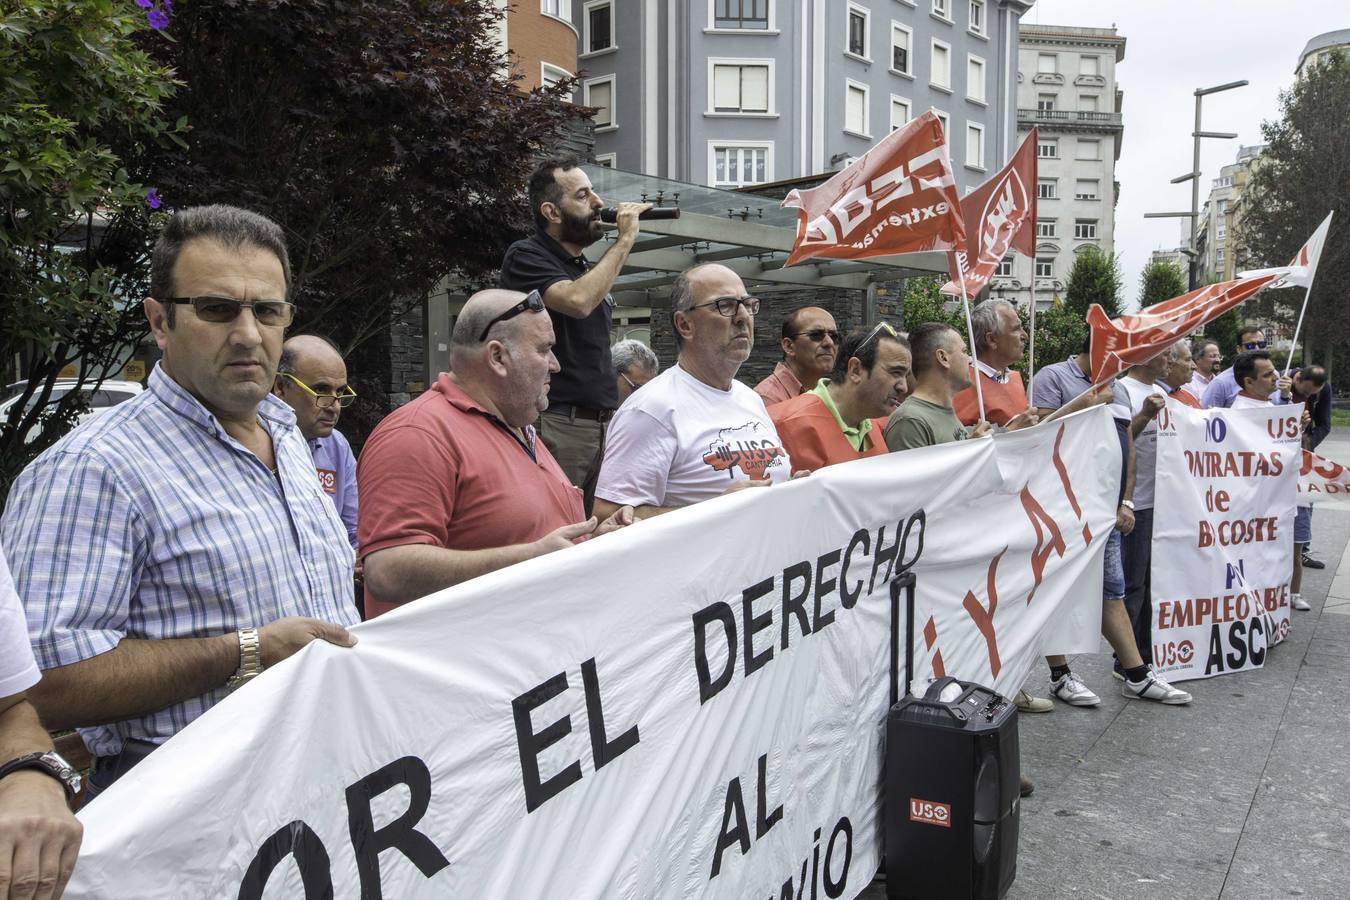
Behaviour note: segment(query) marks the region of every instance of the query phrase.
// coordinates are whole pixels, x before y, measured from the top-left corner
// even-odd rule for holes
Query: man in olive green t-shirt
[[[912,371],[916,380],[916,389],[890,417],[884,432],[886,444],[892,452],[987,435],[991,426],[983,420],[968,434],[953,410],[953,396],[970,385],[970,357],[958,332],[943,323],[929,322],[917,326],[909,335],[912,354]]]

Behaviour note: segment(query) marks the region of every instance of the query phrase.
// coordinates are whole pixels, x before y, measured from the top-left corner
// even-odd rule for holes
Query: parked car
[[[142,392],[144,388],[138,382],[115,380],[105,380],[98,389],[90,392],[89,409],[79,416],[77,425]],[[26,382],[18,382],[7,387],[4,393],[4,399],[0,401],[0,423],[6,422],[13,406],[18,402],[26,387]],[[79,387],[78,379],[58,379],[52,389],[48,402],[53,408],[58,401],[71,391]],[[38,398],[37,392],[28,401],[24,412],[25,416]],[[30,442],[36,439],[39,429],[35,427],[29,433],[26,441]]]

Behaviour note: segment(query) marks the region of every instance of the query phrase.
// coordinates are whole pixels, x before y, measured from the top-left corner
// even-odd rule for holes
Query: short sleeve
[[[1063,386],[1056,373],[1048,373],[1048,368],[1037,374],[1033,381],[1031,405],[1038,408],[1058,409],[1066,403]]]
[[[664,506],[667,480],[678,448],[677,436],[646,411],[638,409],[621,409],[612,421],[606,436],[605,452],[595,493],[596,497],[621,505]]]
[[[915,417],[907,416],[898,416],[888,422],[884,435],[888,449],[894,452],[932,445],[936,441],[927,423]]]
[[[0,699],[10,697],[31,688],[41,677],[30,643],[23,608],[14,587],[4,555],[0,551]]]
[[[542,297],[551,286],[559,282],[573,280],[573,276],[564,269],[560,261],[532,241],[524,240],[511,246],[504,257],[499,279],[500,286],[505,289],[526,292],[538,290]]]
[[[16,590],[23,603],[32,646],[42,670],[64,666],[113,650],[125,635],[132,603],[148,553],[149,536],[145,521],[131,494],[108,463],[94,453],[58,453],[42,457],[25,470],[12,489],[0,528],[0,542],[8,556]]]
[[[457,492],[459,462],[443,439],[415,425],[401,425],[376,432],[366,444],[357,468],[357,481],[359,496],[358,523],[358,545],[363,557],[380,550],[403,545],[428,544],[443,547],[447,546],[449,522],[453,517]]]

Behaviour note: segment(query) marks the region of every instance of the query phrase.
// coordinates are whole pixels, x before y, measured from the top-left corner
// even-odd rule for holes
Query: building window
[[[935,107],[930,107],[938,119],[942,127],[944,136],[949,140],[950,130],[949,117],[947,113],[940,110]]]
[[[729,144],[710,144],[713,181],[715,187],[738,187],[764,183],[772,179],[772,144]]]
[[[1100,139],[1079,139],[1077,143],[1077,149],[1076,158],[1080,160],[1097,160],[1101,159]]]
[[[713,93],[711,107],[715,112],[728,113],[750,113],[766,114],[770,112],[770,66],[766,64],[728,64],[714,63],[712,78]]]
[[[849,80],[846,84],[845,130],[861,136],[869,136],[868,123],[868,90],[867,86]]]
[[[1052,94],[1038,94],[1037,99],[1037,112],[1049,112],[1054,111],[1056,103],[1056,95]]]
[[[1037,67],[1038,73],[1053,74],[1058,72],[1057,61],[1057,54],[1038,54]]]
[[[1005,256],[1000,261],[995,272],[995,276],[1010,277],[1013,275],[1013,268],[1014,260],[1012,256]]]
[[[1223,268],[1225,261],[1225,253],[1224,248],[1218,248],[1215,255],[1216,267]]]
[[[1082,56],[1080,62],[1080,74],[1088,76],[1100,76],[1099,56]]]
[[[967,98],[979,102],[984,102],[986,98],[985,75],[985,61],[979,57],[970,54],[968,58],[967,87]]]
[[[718,29],[757,30],[768,30],[770,26],[769,19],[769,5],[772,0],[714,0],[714,27]]]
[[[545,87],[551,87],[564,80],[573,76],[565,70],[547,63],[543,63],[541,67],[541,84]]]
[[[613,35],[613,21],[614,5],[613,0],[598,0],[598,2],[587,3],[584,7],[584,26],[586,32],[583,41],[586,52],[593,53],[616,47]]]
[[[1053,258],[1042,258],[1038,257],[1035,261],[1035,276],[1038,278],[1053,278]]]
[[[868,30],[870,14],[867,9],[849,4],[848,12],[847,52],[855,56],[866,59],[868,58]]]
[[[930,81],[932,85],[946,89],[950,89],[951,79],[950,49],[948,45],[933,38],[932,43]]]
[[[1075,199],[1080,200],[1095,200],[1099,199],[1099,186],[1100,182],[1098,180],[1078,179],[1075,186]]]
[[[932,0],[932,13],[944,19],[950,19],[950,0]]]
[[[1080,110],[1092,112],[1098,111],[1098,95],[1080,95],[1078,105]]]
[[[890,130],[893,131],[901,127],[909,122],[911,118],[911,105],[908,100],[892,95],[891,102],[891,111]]]
[[[615,76],[611,75],[601,78],[592,79],[585,82],[584,89],[584,106],[595,107],[594,124],[597,129],[617,126],[614,110]]]
[[[907,75],[912,75],[910,55],[911,53],[912,33],[910,29],[897,23],[892,23],[892,51],[891,70]]]
[[[1037,183],[1037,195],[1038,199],[1058,199],[1057,186],[1057,179],[1050,179],[1040,178]]]
[[[970,0],[969,5],[969,30],[977,34],[983,35],[985,30],[984,24],[985,8],[985,4],[984,0]]]
[[[965,164],[967,167],[984,169],[984,126],[973,123],[967,123],[966,134],[966,147]]]
[[[571,0],[541,0],[541,10],[544,14],[564,19],[570,21],[572,9]]]
[[[1216,241],[1222,241],[1226,239],[1226,222],[1218,222],[1216,225],[1216,231],[1215,233]]]
[[[608,168],[615,168],[617,163],[617,155],[614,153],[598,154],[594,158],[596,165]]]
[[[1036,236],[1039,238],[1057,238],[1057,220],[1051,219],[1037,219],[1036,226]]]
[[[1075,239],[1080,239],[1089,240],[1097,238],[1097,232],[1098,220],[1075,219],[1074,234]]]
[[[1058,138],[1038,138],[1037,149],[1037,154],[1039,158],[1054,159],[1059,157],[1058,148]]]

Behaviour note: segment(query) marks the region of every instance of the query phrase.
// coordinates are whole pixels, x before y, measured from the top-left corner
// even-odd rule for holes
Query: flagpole
[[[1296,329],[1292,340],[1283,375],[1287,378],[1291,367],[1292,359],[1297,342],[1315,278],[1317,268],[1320,263],[1320,257],[1322,245],[1319,245],[1317,257],[1313,262],[1312,270],[1309,274],[1309,281],[1305,289],[1305,296],[1296,325]],[[1327,221],[1334,215],[1334,211],[1328,214]],[[1305,366],[1308,361],[1304,360]]]
[[[1030,289],[1030,302],[1031,306],[1030,317],[1030,342],[1027,385],[1026,392],[1029,402],[1033,394],[1033,385],[1035,365],[1036,322],[1035,279],[1035,257],[1032,261],[1032,273]]]
[[[977,357],[970,306],[965,284],[965,275],[961,260],[961,253],[951,254],[955,260],[957,268],[957,282],[960,288],[962,303],[971,349],[973,380],[976,390],[979,415],[979,420],[985,420],[985,408],[983,400],[979,368],[974,364]]]

